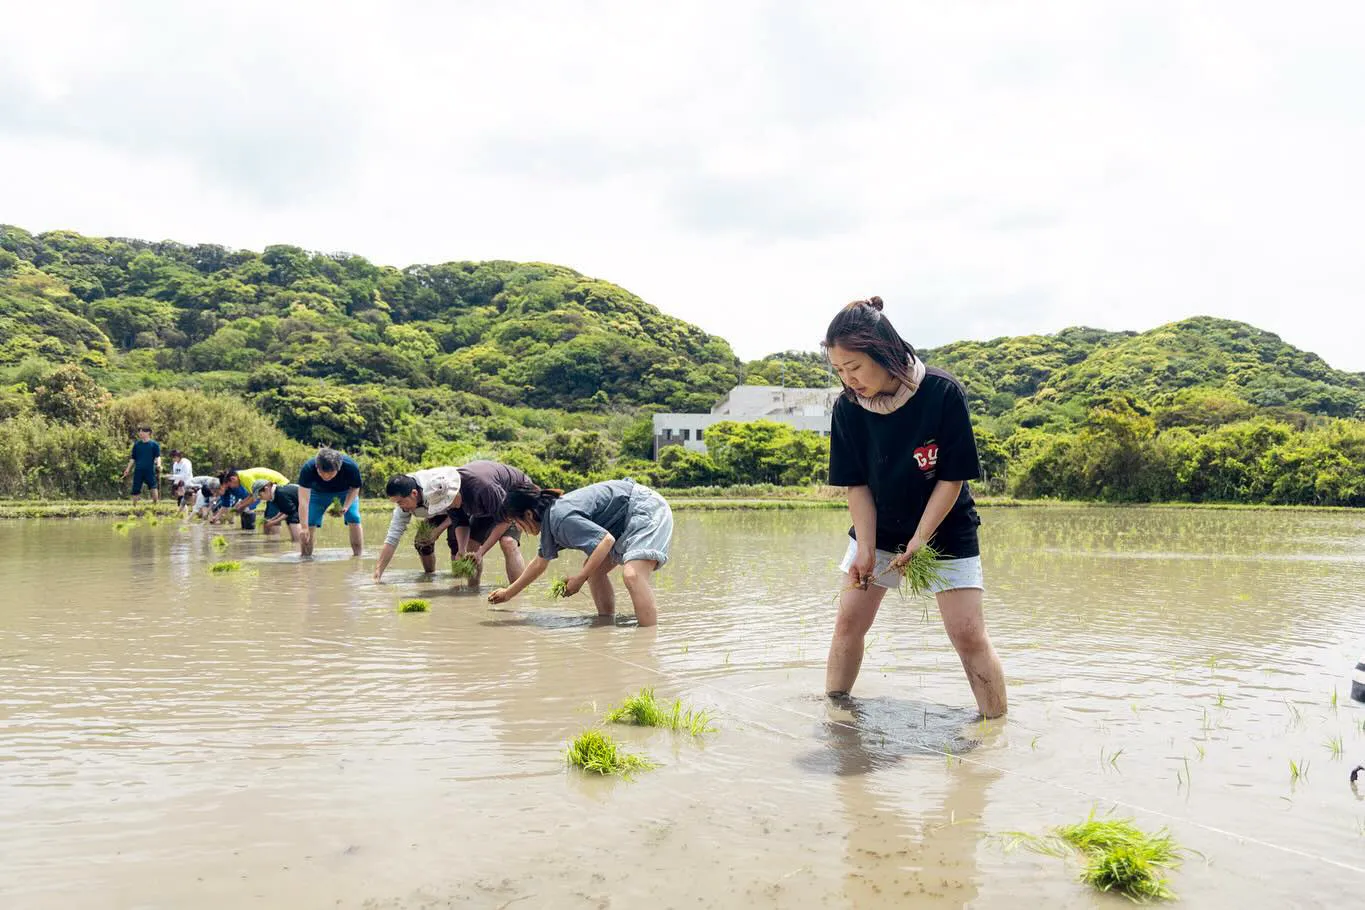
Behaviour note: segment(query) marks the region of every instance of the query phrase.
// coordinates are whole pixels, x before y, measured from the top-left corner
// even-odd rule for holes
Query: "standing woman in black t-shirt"
[[[881,298],[850,303],[831,321],[823,346],[845,389],[833,410],[829,483],[845,487],[854,528],[842,566],[852,586],[842,594],[827,666],[826,690],[831,697],[848,695],[857,677],[864,655],[864,640],[888,588],[900,584],[899,568],[921,547],[929,542],[943,555],[939,567],[946,582],[933,588],[946,630],[961,660],[982,716],[997,717],[1006,712],[1005,680],[1001,664],[987,634],[983,610],[983,586],[977,531],[979,520],[967,482],[981,475],[965,394],[956,379],[944,371],[926,366],[883,315]]]

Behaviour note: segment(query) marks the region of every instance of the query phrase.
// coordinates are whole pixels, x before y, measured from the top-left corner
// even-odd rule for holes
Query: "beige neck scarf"
[[[907,354],[909,382],[903,382],[894,393],[881,394],[868,398],[856,396],[857,403],[866,410],[872,413],[886,415],[898,410],[915,395],[926,373],[926,367],[922,360]]]

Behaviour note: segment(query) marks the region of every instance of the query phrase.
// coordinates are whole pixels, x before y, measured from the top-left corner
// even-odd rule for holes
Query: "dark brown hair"
[[[509,520],[523,517],[526,512],[530,512],[537,523],[543,523],[545,511],[563,494],[562,490],[541,488],[537,486],[518,486],[508,491],[500,513],[500,520]]]
[[[902,382],[909,383],[908,357],[918,357],[911,343],[904,340],[883,313],[883,301],[879,296],[873,296],[866,300],[853,301],[842,308],[829,325],[822,346],[828,359],[829,349],[835,345],[865,354],[876,363]],[[844,384],[844,396],[853,399],[856,395]]]

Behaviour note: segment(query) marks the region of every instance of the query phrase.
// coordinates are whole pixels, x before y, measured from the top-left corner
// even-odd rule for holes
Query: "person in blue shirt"
[[[150,488],[153,503],[159,503],[159,479],[161,471],[161,452],[159,443],[151,439],[151,426],[142,425],[137,428],[137,440],[133,444],[129,460],[122,475],[125,480],[132,474],[131,498],[134,505],[138,503],[141,490],[145,486]]]
[[[353,555],[360,556],[363,552],[363,535],[359,507],[359,497],[362,484],[362,476],[358,464],[350,457],[330,448],[323,448],[301,468],[297,483],[299,490],[299,513],[307,515],[307,527],[300,531],[300,553],[306,557],[311,556],[314,549],[313,529],[321,527],[323,518],[331,504],[340,499],[344,522],[347,526]]]

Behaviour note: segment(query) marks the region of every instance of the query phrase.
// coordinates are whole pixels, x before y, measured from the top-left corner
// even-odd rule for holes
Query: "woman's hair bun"
[[[878,296],[872,296],[867,301],[868,305],[879,312],[883,311],[883,300]]]

